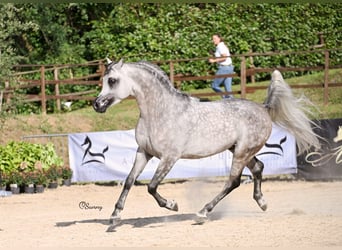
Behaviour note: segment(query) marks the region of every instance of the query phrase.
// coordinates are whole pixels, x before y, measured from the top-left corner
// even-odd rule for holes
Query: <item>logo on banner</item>
[[[329,161],[335,158],[335,161],[336,165],[342,163],[342,145],[341,145],[331,149],[330,148],[330,152],[312,152],[308,154],[307,155],[305,159],[308,163],[312,164],[313,167],[318,167],[323,166],[329,163]],[[338,130],[337,131],[337,136],[332,140],[336,143],[342,141],[342,126],[339,126]]]
[[[92,149],[92,143],[91,139],[87,136],[86,137],[83,144],[82,143],[81,147],[85,148],[84,154],[82,160],[82,165],[89,164],[87,163],[92,163],[97,162],[95,163],[100,163],[104,164],[105,162],[105,153],[108,151],[109,147],[107,146],[100,152],[93,152]]]
[[[284,150],[282,146],[282,144],[283,144],[287,141],[287,137],[285,136],[282,138],[281,138],[278,144],[275,144],[265,143],[265,147],[269,149],[273,149],[275,151],[267,151],[257,154],[258,156],[263,155],[272,154],[282,156],[284,155]]]

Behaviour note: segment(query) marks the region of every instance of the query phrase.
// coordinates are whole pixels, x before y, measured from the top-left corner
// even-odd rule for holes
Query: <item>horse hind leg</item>
[[[254,186],[253,197],[254,199],[262,210],[265,211],[267,208],[267,203],[263,197],[262,190],[261,192],[262,173],[264,168],[264,164],[259,160],[255,157],[247,164],[248,169],[249,168],[253,175]]]
[[[207,218],[207,214],[212,211],[215,206],[226,196],[233,190],[239,186],[240,185],[241,175],[237,176],[232,176],[232,174],[229,178],[228,182],[225,185],[223,189],[212,201],[208,203],[196,214],[197,216],[197,220],[200,224],[201,223]]]
[[[216,205],[226,196],[233,190],[238,187],[240,186],[241,178],[242,171],[244,167],[246,162],[245,161],[234,156],[232,164],[231,172],[228,180],[221,192],[210,202],[205,205],[197,214],[197,222],[200,223],[204,222],[204,221],[207,217],[207,213],[211,212]]]

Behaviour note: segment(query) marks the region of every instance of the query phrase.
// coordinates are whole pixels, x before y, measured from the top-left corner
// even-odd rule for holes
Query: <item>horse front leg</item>
[[[159,205],[160,207],[164,207],[170,210],[174,211],[178,211],[178,203],[173,200],[168,200],[164,198],[157,192],[157,188],[161,181],[162,181],[172,168],[177,159],[168,159],[162,158],[156,171],[151,181],[148,186],[148,191],[155,199]]]
[[[126,179],[120,196],[115,205],[115,208],[110,218],[110,222],[111,226],[107,231],[111,231],[115,228],[114,227],[120,224],[120,212],[123,210],[125,202],[126,199],[129,191],[135,182],[136,180],[143,170],[147,163],[152,157],[152,156],[148,154],[143,150],[140,148],[138,148],[136,155],[135,161],[133,167],[130,172]]]

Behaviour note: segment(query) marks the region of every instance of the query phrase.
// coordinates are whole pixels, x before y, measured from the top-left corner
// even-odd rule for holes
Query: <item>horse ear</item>
[[[121,68],[123,66],[123,62],[124,64],[122,57],[120,60],[116,65],[116,67]]]
[[[108,65],[112,63],[112,61],[107,57],[106,56],[107,63]]]

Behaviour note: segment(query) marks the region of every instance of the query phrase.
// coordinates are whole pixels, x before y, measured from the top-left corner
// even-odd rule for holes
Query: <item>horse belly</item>
[[[184,143],[183,154],[182,158],[198,158],[210,156],[221,152],[231,148],[235,143],[237,141],[238,133],[233,129],[230,130],[226,128],[227,129],[220,129],[216,130],[208,129],[203,129],[195,133],[188,137],[188,141]]]
[[[189,140],[183,145],[186,145],[183,150],[183,158],[197,158],[209,156],[232,148],[233,146],[239,150],[249,152],[257,152],[265,143],[271,132],[272,123],[266,111],[258,105],[248,102],[246,107],[239,107],[233,111],[231,107],[227,105],[224,111],[207,113],[202,120],[202,121],[197,124],[193,128],[188,136],[184,136]]]

